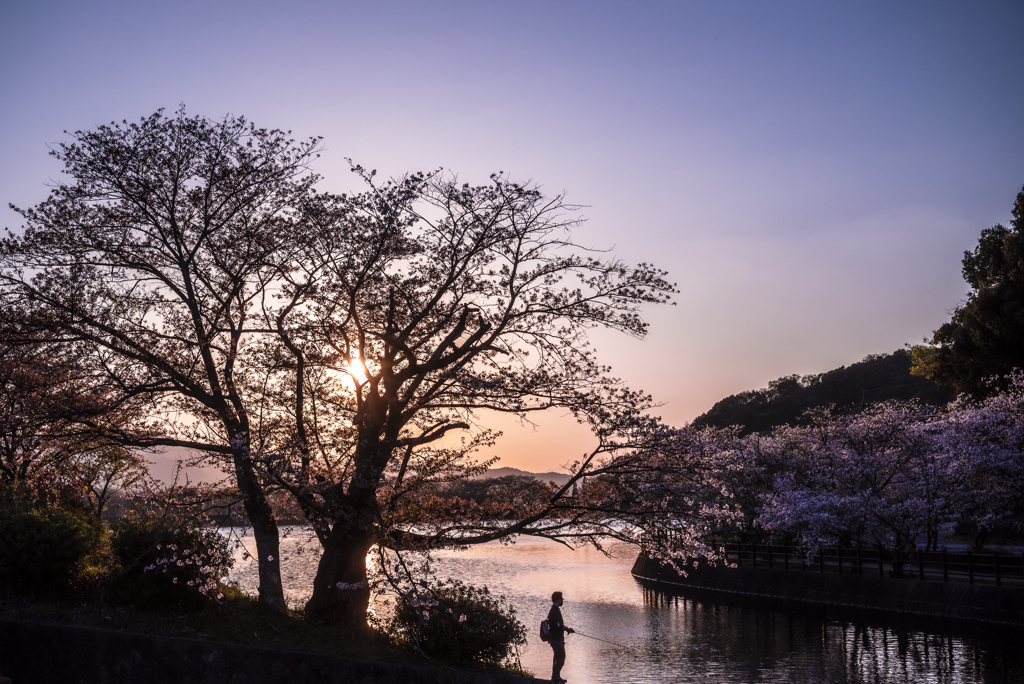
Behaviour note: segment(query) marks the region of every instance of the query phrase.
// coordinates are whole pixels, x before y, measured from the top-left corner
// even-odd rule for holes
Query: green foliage
[[[933,405],[943,405],[953,398],[953,393],[928,379],[912,374],[912,362],[917,362],[919,353],[916,348],[912,351],[898,350],[890,354],[870,355],[860,362],[817,375],[789,376],[772,381],[767,389],[749,391],[730,396],[716,403],[711,410],[695,419],[692,424],[694,428],[738,426],[743,434],[755,432],[764,433],[779,425],[796,424],[807,409],[831,405],[840,410],[857,408],[862,404],[891,400],[907,401],[914,398]]]
[[[526,628],[517,618],[515,609],[502,597],[494,597],[487,589],[464,584],[455,580],[449,580],[439,586],[420,592],[400,601],[391,619],[383,628],[401,646],[422,652],[425,656],[456,662],[480,662],[495,666],[508,665],[518,646],[526,644]]]
[[[939,350],[934,347],[926,345],[915,345],[910,348],[912,362],[910,374],[920,377],[931,379],[935,378],[937,373],[939,360]]]
[[[225,577],[233,562],[228,541],[215,530],[191,523],[175,524],[158,517],[133,515],[118,520],[113,526],[112,552],[122,568],[115,588],[121,600],[137,605],[151,607],[182,606],[199,607],[223,597],[218,581]]]
[[[915,372],[980,398],[989,395],[1000,386],[999,381],[989,379],[1006,375],[1015,368],[1024,368],[1024,189],[1017,196],[1010,228],[999,225],[983,230],[975,250],[964,252],[962,275],[972,288],[966,302],[955,310],[950,321],[935,331],[927,354],[920,352],[921,363],[915,363]]]
[[[110,537],[105,527],[95,516],[84,510],[76,508],[56,509],[37,509],[0,491],[0,592],[35,597],[62,595],[102,574]]]

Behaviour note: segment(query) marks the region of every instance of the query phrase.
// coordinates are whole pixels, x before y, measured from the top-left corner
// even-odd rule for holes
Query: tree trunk
[[[319,563],[312,594],[305,608],[307,620],[344,627],[354,632],[363,632],[367,630],[367,612],[369,604],[370,592],[367,576],[366,557],[372,544],[372,527],[355,524],[350,517],[342,517],[334,526],[323,545],[323,554]]]
[[[282,612],[286,611],[280,568],[280,556],[279,531],[272,510],[248,460],[248,449],[234,455],[236,478],[240,493],[244,496],[243,505],[253,529],[254,540],[256,544],[259,584],[259,600],[262,605],[275,611]]]

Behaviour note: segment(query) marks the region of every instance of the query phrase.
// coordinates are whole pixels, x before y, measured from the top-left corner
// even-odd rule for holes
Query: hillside
[[[530,476],[543,482],[553,481],[558,485],[564,485],[569,479],[569,475],[565,473],[550,472],[538,473],[523,471],[519,469],[510,467],[500,467],[502,468],[490,469],[478,477],[491,479],[503,477],[511,475],[524,476]]]
[[[881,401],[918,399],[931,405],[943,405],[953,398],[953,392],[925,378],[910,374],[911,361],[910,352],[901,349],[889,354],[870,355],[860,362],[815,375],[782,377],[769,383],[768,388],[748,391],[726,397],[692,422],[693,427],[712,427],[740,426],[743,433],[764,432],[778,425],[796,423],[803,412],[810,408],[832,404],[841,410],[852,410],[861,405]]]

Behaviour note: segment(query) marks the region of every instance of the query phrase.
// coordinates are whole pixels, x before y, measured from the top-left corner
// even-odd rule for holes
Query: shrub
[[[475,661],[493,665],[509,664],[515,648],[526,643],[526,628],[517,618],[515,609],[509,605],[503,596],[495,598],[487,589],[464,584],[455,580],[449,580],[439,586],[419,592],[399,601],[394,614],[385,629],[400,645],[420,651],[425,655],[453,661]]]
[[[122,600],[147,607],[191,605],[197,607],[221,599],[219,581],[225,577],[233,563],[228,541],[215,530],[190,522],[175,524],[167,520],[151,516],[128,516],[114,523],[112,550],[121,567],[116,588]]]
[[[87,511],[73,508],[61,509],[39,509],[10,497],[0,496],[0,590],[16,594],[37,597],[64,594],[99,575],[103,570],[109,540],[109,536],[103,523]]]

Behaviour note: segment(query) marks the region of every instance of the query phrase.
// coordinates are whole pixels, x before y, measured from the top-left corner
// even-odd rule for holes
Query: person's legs
[[[564,641],[552,641],[551,644],[553,652],[552,682],[558,682],[561,678],[560,673],[566,659],[565,646]]]

